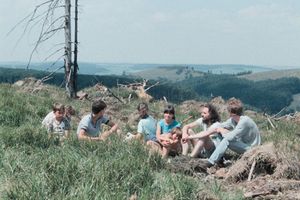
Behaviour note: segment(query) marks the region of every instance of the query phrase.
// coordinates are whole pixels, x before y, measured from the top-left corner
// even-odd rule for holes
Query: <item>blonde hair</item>
[[[171,136],[172,135],[176,134],[179,140],[180,139],[182,138],[182,132],[180,127],[175,127],[171,130],[170,134],[171,132]]]

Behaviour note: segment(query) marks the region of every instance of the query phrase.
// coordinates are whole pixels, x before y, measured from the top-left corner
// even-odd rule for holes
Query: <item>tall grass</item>
[[[144,146],[137,142],[124,142],[122,138],[116,136],[112,137],[106,142],[79,142],[75,135],[77,123],[72,125],[72,137],[61,145],[55,140],[49,139],[45,129],[40,126],[43,118],[50,110],[53,102],[60,102],[74,106],[78,110],[90,111],[90,101],[76,101],[66,98],[63,90],[54,87],[34,95],[24,93],[10,85],[1,84],[0,90],[0,199],[127,199],[135,193],[139,199],[200,199],[207,198],[200,193],[208,191],[210,197],[218,199],[242,199],[242,192],[234,188],[224,187],[223,183],[217,180],[209,181],[169,172],[165,167],[166,163],[159,155],[150,153]],[[256,121],[263,134],[263,142],[272,141],[284,151],[296,152],[298,147],[300,126],[294,123],[276,122],[277,129],[271,128],[265,118],[257,117]],[[120,110],[119,116],[129,116],[130,112],[134,112],[138,102],[133,102],[129,105],[118,105]],[[162,117],[162,111],[163,103],[155,102],[149,105],[152,113],[158,118]],[[180,122],[188,116],[178,109],[175,114]],[[126,124],[122,128],[126,129]]]
[[[31,95],[20,92],[9,85],[0,85],[0,154],[1,158],[0,163],[0,199],[127,199],[135,193],[140,199],[195,199],[198,185],[194,179],[178,174],[172,174],[164,169],[165,163],[158,154],[151,154],[144,146],[137,142],[127,143],[117,136],[112,137],[106,142],[79,142],[76,138],[74,129],[72,138],[61,145],[48,137],[45,129],[41,128],[41,121],[48,112],[52,103],[56,101],[64,102],[64,99],[53,99],[45,93],[41,95]]]

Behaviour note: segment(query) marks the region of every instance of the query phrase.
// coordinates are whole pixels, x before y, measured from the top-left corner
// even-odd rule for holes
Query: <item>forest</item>
[[[287,106],[292,102],[292,96],[295,94],[300,93],[300,80],[297,78],[283,78],[274,80],[254,81],[241,78],[235,75],[217,74],[205,73],[204,76],[191,78],[176,82],[169,82],[165,80],[160,80],[160,84],[152,88],[148,92],[156,99],[161,99],[165,97],[170,101],[176,103],[180,103],[186,100],[194,99],[197,100],[202,99],[206,100],[217,96],[221,96],[225,99],[232,97],[240,98],[244,103],[261,111],[269,113],[275,113]],[[100,83],[110,88],[117,87],[117,84],[127,84],[141,81],[142,80],[135,77],[129,76],[105,75],[106,76],[92,75],[78,75],[78,90]],[[26,77],[34,77],[40,79],[47,76],[49,73],[43,71],[33,70],[18,69],[0,68],[0,83],[13,83]],[[63,87],[64,73],[54,73],[49,79],[45,81],[45,83]],[[149,85],[156,83],[154,80],[150,80]]]

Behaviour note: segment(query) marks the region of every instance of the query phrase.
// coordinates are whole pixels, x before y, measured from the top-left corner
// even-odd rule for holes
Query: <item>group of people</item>
[[[176,120],[174,106],[168,104],[164,109],[164,118],[158,121],[148,114],[149,109],[147,103],[140,103],[137,108],[140,118],[137,129],[137,133],[130,138],[142,141],[153,151],[158,151],[164,159],[170,155],[177,155],[181,154],[185,156],[207,158],[202,160],[202,168],[208,168],[220,162],[224,154],[228,148],[240,155],[252,147],[261,144],[261,137],[257,125],[250,117],[243,115],[243,106],[241,101],[232,97],[227,103],[227,108],[230,118],[222,123],[219,114],[214,106],[210,104],[204,104],[200,112],[202,117],[191,123],[187,124],[182,127],[181,123]],[[117,133],[118,125],[110,120],[105,114],[105,110],[107,106],[102,100],[98,100],[92,103],[91,113],[83,117],[80,122],[77,129],[77,136],[79,140],[106,140],[112,133]],[[66,110],[63,104],[53,104],[53,111],[46,116],[42,123],[48,130],[51,135],[57,135],[62,138],[68,137],[70,130],[70,110],[74,110],[67,107]],[[101,130],[102,124],[108,125],[109,129],[104,131]],[[202,130],[197,132],[196,130]]]
[[[159,151],[164,158],[171,154],[181,154],[185,156],[207,158],[205,159],[201,159],[202,167],[205,169],[219,163],[228,148],[237,153],[241,154],[253,147],[261,144],[261,138],[259,130],[255,122],[250,117],[243,115],[243,103],[238,99],[232,98],[227,101],[227,107],[230,117],[225,122],[221,122],[219,114],[214,106],[210,104],[203,105],[201,111],[201,117],[195,121],[185,125],[181,128],[181,124],[176,120],[174,106],[168,105],[164,110],[164,118],[157,122],[148,113],[148,105],[144,103],[140,103],[137,108],[139,112],[141,120],[138,122],[137,138],[143,138],[147,145],[152,149]],[[198,132],[194,130],[202,130]]]

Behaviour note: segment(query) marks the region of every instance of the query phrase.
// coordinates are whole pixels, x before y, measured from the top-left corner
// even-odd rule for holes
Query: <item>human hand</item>
[[[183,143],[187,143],[190,138],[188,137],[190,136],[185,136],[187,137],[182,137],[182,141]]]
[[[170,140],[162,140],[161,143],[164,147],[167,147],[171,145],[171,144]]]

